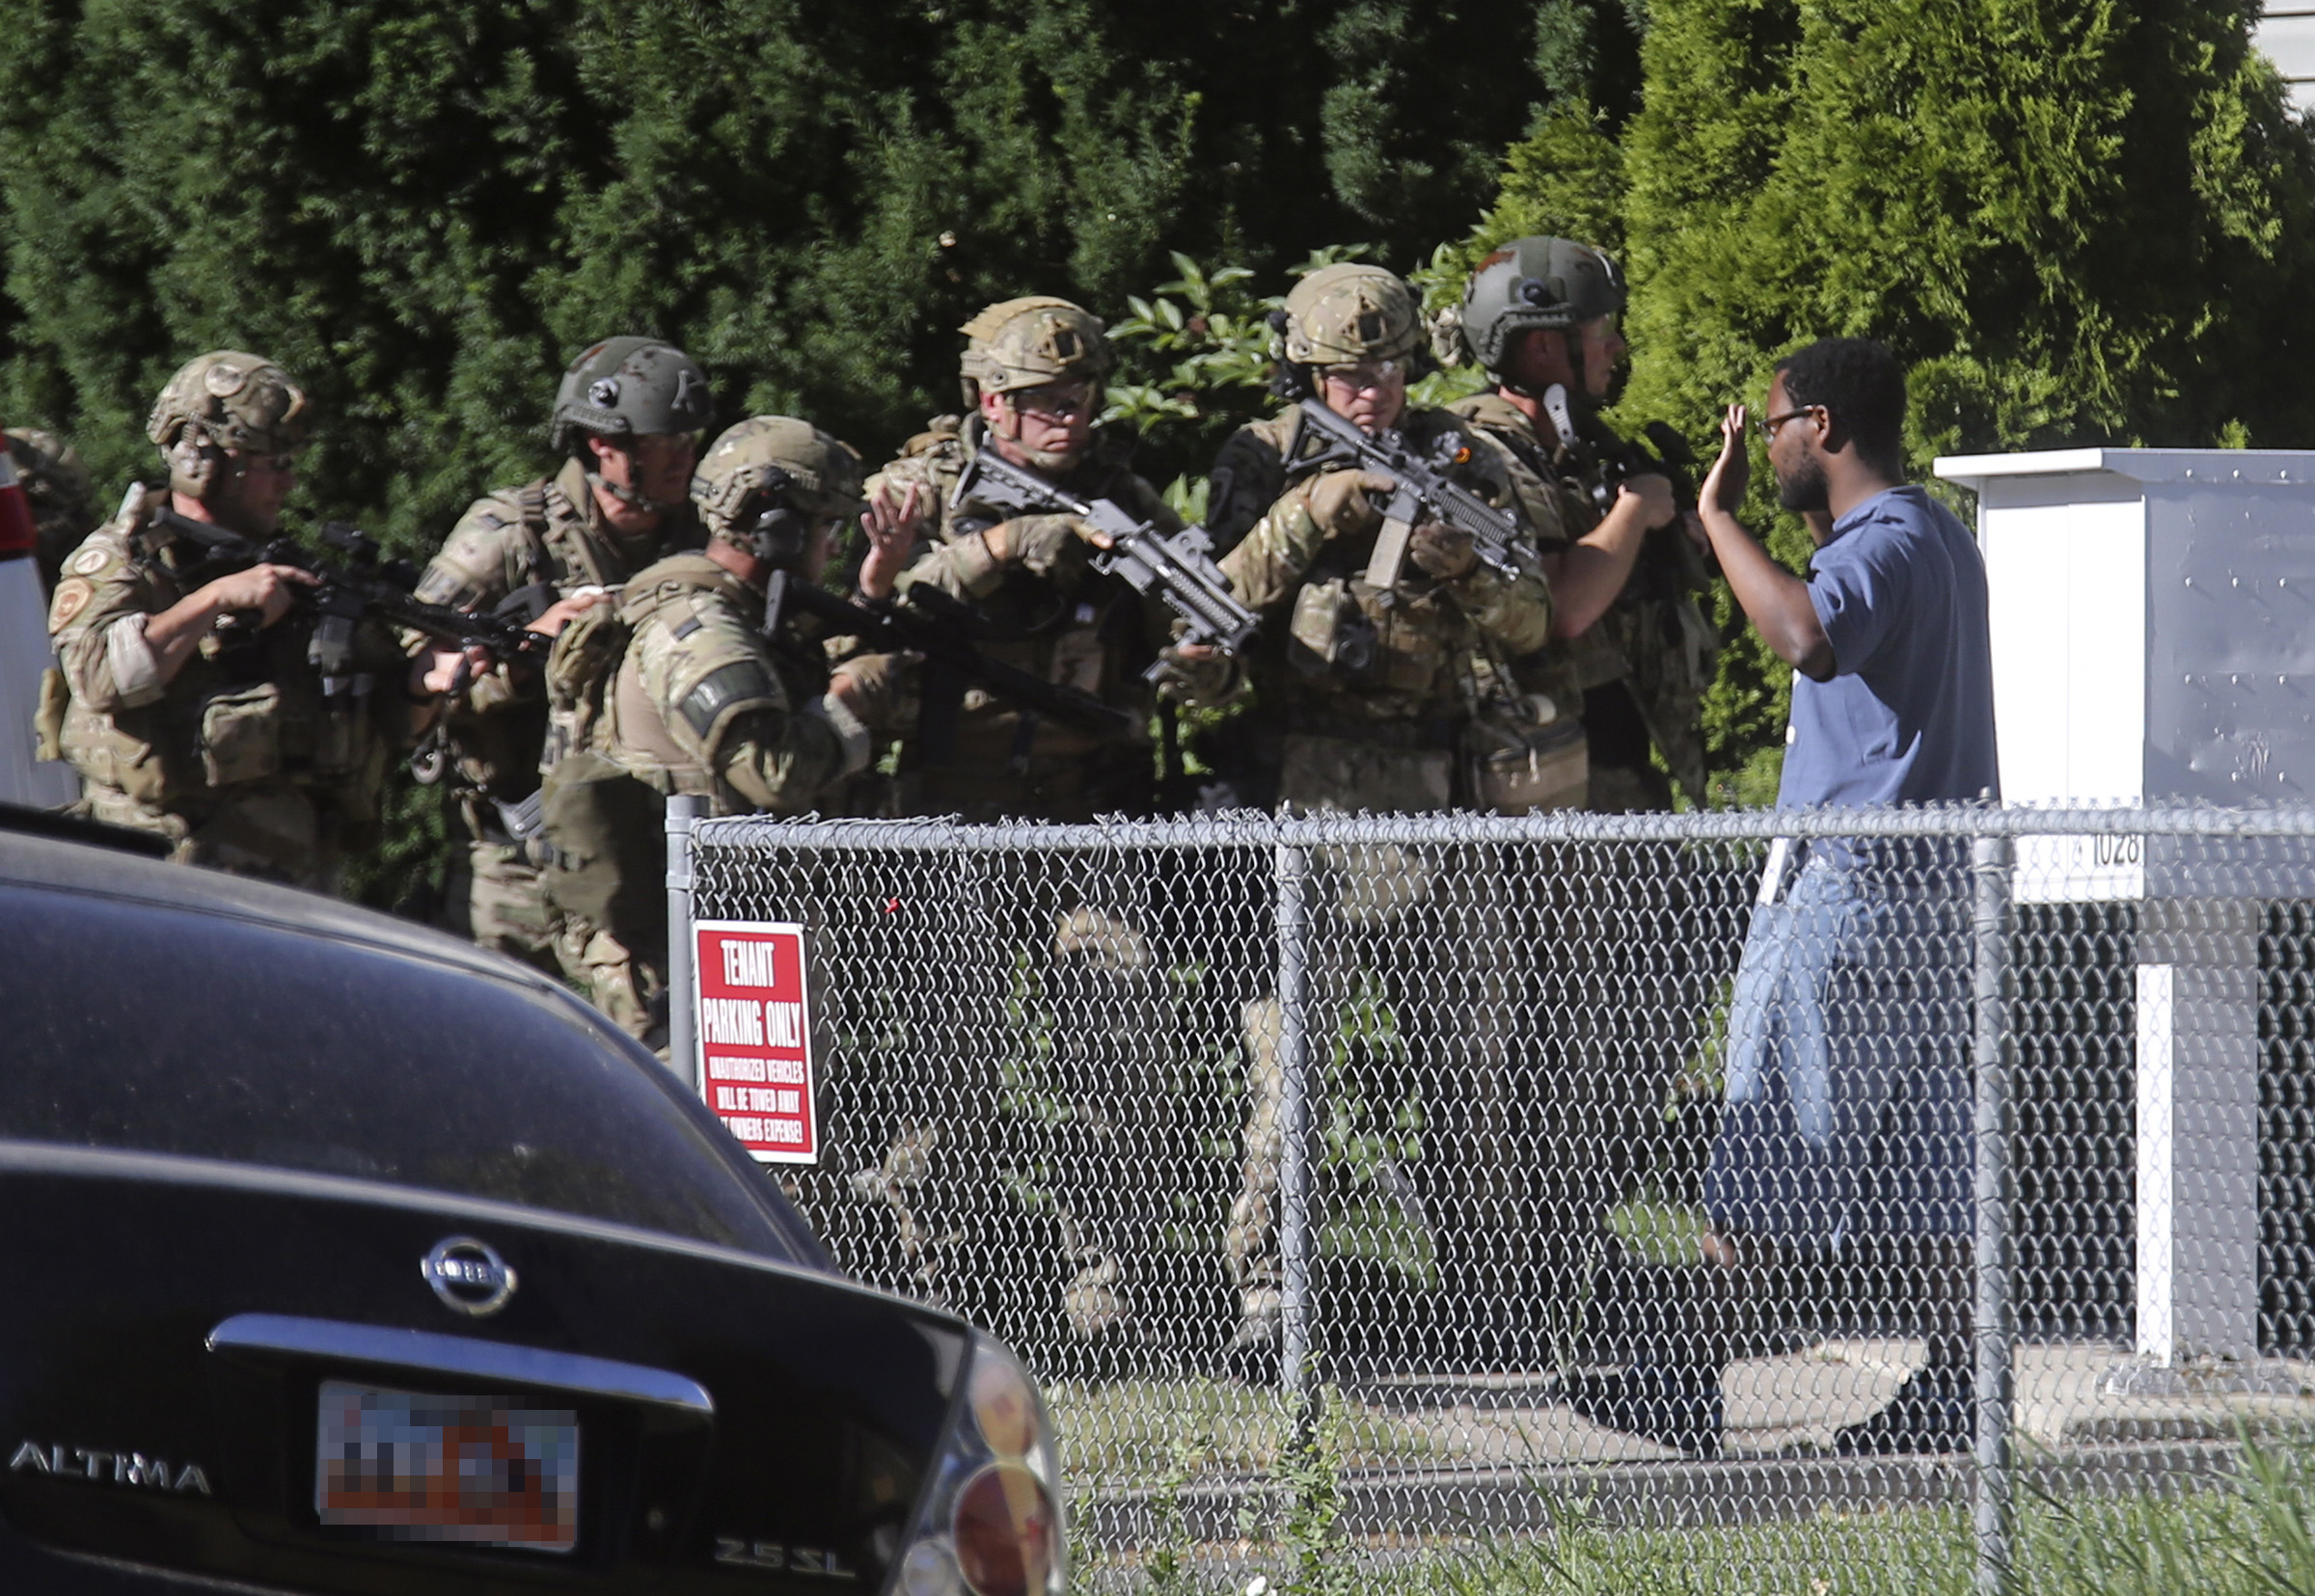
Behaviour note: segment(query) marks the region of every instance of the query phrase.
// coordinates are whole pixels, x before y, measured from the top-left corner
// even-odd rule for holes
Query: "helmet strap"
[[[1540,396],[1541,408],[1552,423],[1563,448],[1572,448],[1579,443],[1579,435],[1569,404],[1567,388],[1556,383],[1548,386]]]
[[[592,469],[586,472],[586,478],[590,487],[635,508],[659,515],[671,515],[683,507],[682,501],[669,502],[653,499],[628,486],[611,481]]]

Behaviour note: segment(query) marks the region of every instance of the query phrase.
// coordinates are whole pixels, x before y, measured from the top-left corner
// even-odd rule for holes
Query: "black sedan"
[[[12,1595],[251,1589],[448,1596],[553,1591],[1054,1596],[1065,1583],[1056,1461],[1042,1399],[1004,1347],[944,1313],[862,1288],[836,1273],[801,1221],[694,1096],[554,984],[435,933],[327,901],[35,833],[58,825],[18,813],[0,831],[0,1590]]]

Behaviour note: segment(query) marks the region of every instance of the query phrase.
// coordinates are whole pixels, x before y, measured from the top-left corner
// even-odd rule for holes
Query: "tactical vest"
[[[554,905],[610,932],[628,947],[656,946],[665,933],[664,799],[675,792],[705,797],[719,813],[738,808],[715,775],[714,760],[723,737],[740,717],[756,708],[788,706],[788,697],[765,660],[751,654],[715,664],[675,708],[707,752],[704,764],[677,744],[629,664],[645,625],[664,624],[678,640],[701,624],[692,611],[703,595],[724,588],[731,579],[721,566],[697,555],[669,557],[644,573],[652,582],[630,583],[615,606],[599,606],[576,618],[558,636],[546,666],[549,728],[541,782],[542,884]]]
[[[1703,801],[1705,768],[1701,727],[1701,702],[1716,672],[1720,639],[1696,599],[1709,585],[1710,574],[1678,526],[1651,530],[1624,588],[1604,616],[1580,638],[1551,645],[1536,660],[1514,663],[1523,686],[1562,697],[1565,683],[1586,690],[1622,682],[1677,786],[1696,803]],[[1579,412],[1570,418],[1578,435],[1575,445],[1560,448],[1539,438],[1525,416],[1491,392],[1458,402],[1455,409],[1499,444],[1566,507],[1570,536],[1580,537],[1598,525],[1612,498],[1605,486],[1607,463],[1628,446],[1593,415]]]
[[[324,679],[310,662],[315,617],[295,609],[272,626],[256,632],[210,633],[153,702],[101,713],[71,702],[56,717],[62,684],[42,689],[57,749],[90,782],[121,792],[134,801],[198,819],[233,789],[282,781],[326,797],[345,821],[364,825],[376,820],[378,778],[372,693],[382,685],[378,672],[365,668]],[[172,604],[191,589],[165,558],[166,543],[156,538],[150,513],[166,497],[156,497],[124,530],[131,564],[140,567]],[[379,637],[368,663],[382,664],[393,650]]]

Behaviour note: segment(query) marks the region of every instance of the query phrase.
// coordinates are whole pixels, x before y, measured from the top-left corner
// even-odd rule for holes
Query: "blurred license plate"
[[[565,1554],[577,1545],[580,1427],[574,1410],[519,1407],[507,1398],[438,1395],[382,1390],[331,1380],[320,1387],[314,1504],[323,1525],[368,1528],[386,1539],[512,1547]]]

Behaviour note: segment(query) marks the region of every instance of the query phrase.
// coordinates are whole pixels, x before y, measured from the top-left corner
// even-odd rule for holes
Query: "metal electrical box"
[[[2315,802],[2315,452],[2091,448],[1938,459],[1937,475],[1975,490],[1988,579],[1998,744],[2005,802],[2196,801],[2230,807]],[[2261,1366],[2261,1283],[2289,1263],[2261,1243],[2261,1102],[2269,932],[2276,908],[2315,898],[2315,857],[2303,844],[2163,843],[2126,836],[2028,838],[2019,849],[2015,898],[2022,906],[2107,906],[2093,961],[2134,965],[2124,1123],[2132,1128],[2135,1359],[2110,1377],[2115,1390],[2206,1389],[2213,1380],[2259,1389],[2279,1376]],[[2063,1051],[2087,1039],[2054,1038]]]
[[[2090,449],[1940,458],[1935,473],[1977,492],[1978,530],[1989,577],[1998,737],[2004,797],[2013,801],[2192,799],[2228,804],[2315,801],[2315,451]]]

